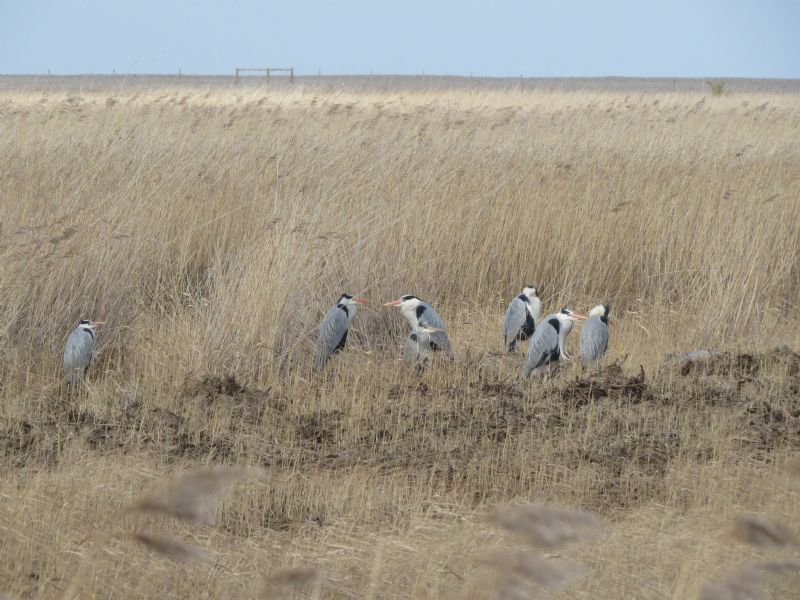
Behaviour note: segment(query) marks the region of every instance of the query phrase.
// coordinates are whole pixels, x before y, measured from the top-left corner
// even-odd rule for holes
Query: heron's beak
[[[394,300],[386,303],[382,306],[397,306],[401,304],[402,302],[402,300],[398,299],[399,300]]]
[[[368,299],[359,297],[356,297],[351,299],[351,302],[356,303],[367,303],[369,302]]]
[[[573,312],[572,311],[571,316],[574,320],[585,320],[587,317],[583,315]]]
[[[445,331],[444,329],[432,327],[425,327],[427,328],[423,328],[420,330],[424,333],[430,333],[441,332]]]
[[[102,321],[91,321],[91,325],[96,327],[97,326],[105,325],[108,322]]]

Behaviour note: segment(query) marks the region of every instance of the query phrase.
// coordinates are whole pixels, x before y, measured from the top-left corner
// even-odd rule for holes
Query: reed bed
[[[796,582],[790,548],[730,543],[723,533],[736,521],[735,539],[792,539],[800,516],[795,480],[782,468],[800,448],[798,354],[800,332],[800,97],[792,93],[654,93],[441,89],[382,91],[200,87],[175,89],[135,85],[116,91],[0,90],[0,438],[3,459],[0,489],[0,590],[15,598],[108,597],[496,597],[498,572],[534,574],[522,584],[502,588],[543,597],[644,598],[722,597],[725,575],[736,563],[759,564],[776,577],[772,596],[789,598]],[[567,305],[581,312],[600,302],[614,305],[608,360],[590,373],[569,366],[547,381],[519,381],[523,357],[502,354],[501,320],[506,304],[527,283],[539,287],[547,313]],[[422,376],[397,361],[407,324],[380,304],[408,292],[433,303],[448,325],[457,360],[433,364]],[[582,538],[557,567],[540,546],[523,546],[495,510],[509,502],[532,503],[546,514],[604,520],[604,535]],[[320,373],[313,369],[314,328],[343,291],[373,300],[354,320],[347,347]],[[66,336],[80,317],[108,320],[85,387],[71,396],[62,388],[61,354]],[[141,488],[197,467],[237,485],[217,506],[201,507],[182,495],[140,497]],[[667,359],[695,349],[717,351],[696,367]],[[177,504],[192,518],[182,521],[167,509]]]

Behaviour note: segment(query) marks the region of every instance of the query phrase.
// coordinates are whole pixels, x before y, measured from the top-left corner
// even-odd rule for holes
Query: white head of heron
[[[355,297],[351,295],[347,294],[342,294],[337,303],[340,306],[356,306],[361,303],[366,303],[369,301],[367,299],[359,297]]]
[[[575,312],[570,309],[565,307],[555,315],[558,319],[561,326],[561,330],[565,336],[571,331],[574,321],[586,319],[586,317]]]
[[[409,309],[414,310],[422,301],[418,297],[411,295],[402,295],[399,299],[388,302],[383,305],[386,306],[396,306],[402,309]]]
[[[588,316],[596,316],[603,317],[607,319],[610,315],[611,309],[611,305],[607,304],[603,305],[596,305],[589,311]]]
[[[107,323],[103,321],[95,321],[84,319],[79,322],[78,327],[83,330],[94,331],[96,330],[98,326],[104,325]]]
[[[413,330],[419,323],[418,308],[420,313],[425,311],[425,306],[419,308],[423,303],[423,301],[417,297],[412,295],[405,295],[396,300],[385,303],[384,306],[395,306],[400,308],[402,314],[411,325]]]
[[[523,294],[530,299],[536,297],[538,297],[539,292],[537,288],[533,286],[527,286],[523,288],[522,294]]]

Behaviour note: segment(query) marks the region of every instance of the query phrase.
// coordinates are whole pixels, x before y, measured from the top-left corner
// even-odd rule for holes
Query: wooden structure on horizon
[[[235,72],[235,82],[238,83],[240,79],[240,74],[246,72],[254,72],[263,73],[268,80],[273,73],[277,73],[288,74],[290,83],[293,82],[294,76],[294,71],[293,67],[287,68],[244,68],[236,67]]]

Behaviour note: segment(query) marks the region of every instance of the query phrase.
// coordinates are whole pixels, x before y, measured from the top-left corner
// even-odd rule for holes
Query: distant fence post
[[[249,68],[235,67],[235,82],[238,83],[240,79],[240,75],[245,72],[254,72],[263,73],[268,81],[270,79],[273,73],[283,73],[288,74],[290,83],[293,83],[294,79],[294,71],[293,67],[285,68]]]

